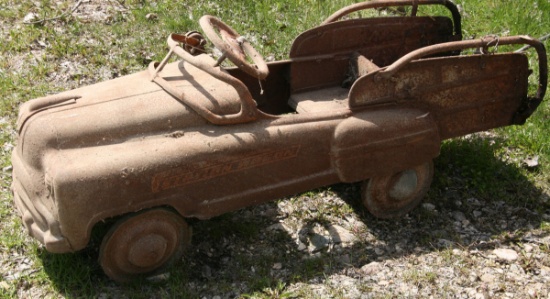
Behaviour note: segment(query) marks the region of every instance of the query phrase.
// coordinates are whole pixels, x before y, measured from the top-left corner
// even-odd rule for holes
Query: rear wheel
[[[154,275],[160,273],[175,261],[180,258],[185,247],[190,243],[191,231],[184,219],[178,214],[168,209],[158,208],[129,215],[117,221],[104,237],[100,248],[99,259],[100,264],[106,274],[115,281],[126,282],[139,278]]]
[[[433,178],[433,161],[428,162],[420,165],[391,175],[371,178],[370,180],[363,183],[362,190],[362,197],[364,206],[368,209],[370,213],[379,218],[393,218],[401,216],[410,211],[418,205],[429,189]]]

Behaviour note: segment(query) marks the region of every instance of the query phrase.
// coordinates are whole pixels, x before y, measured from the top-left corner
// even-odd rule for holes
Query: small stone
[[[475,295],[475,299],[486,299],[489,297],[487,296],[483,293],[476,293]]]
[[[213,296],[212,299],[221,299],[221,296],[217,295],[215,296]]]
[[[23,20],[24,23],[31,23],[36,22],[39,18],[38,14],[33,13],[31,12],[26,15]]]
[[[378,285],[383,286],[387,286],[391,283],[389,281],[383,280],[379,282],[378,281]]]
[[[10,273],[9,275],[5,276],[5,280],[7,281],[11,281],[19,279],[21,277],[21,273]]]
[[[0,287],[1,287],[6,290],[8,290],[10,288],[9,284],[5,281],[1,281],[0,283]]]
[[[3,145],[3,149],[5,152],[9,152],[13,150],[14,149],[14,145],[10,143],[6,143]]]
[[[282,267],[282,263],[275,263],[272,268],[275,270],[281,270],[283,266]]]
[[[170,278],[170,273],[164,273],[149,277],[148,276],[147,280],[153,283],[158,283],[166,281]]]
[[[404,250],[403,249],[402,245],[398,244],[396,244],[395,247],[395,252],[399,254],[403,253]]]
[[[307,249],[307,247],[304,243],[300,242],[298,245],[298,246],[297,250],[299,251],[303,251]]]
[[[311,252],[317,252],[323,249],[328,246],[329,242],[329,241],[326,237],[315,233],[310,236],[309,241],[310,239],[310,248]]]
[[[525,252],[530,253],[532,252],[534,248],[533,246],[529,244],[525,244],[524,247]]]
[[[451,247],[453,246],[453,242],[449,240],[445,239],[438,239],[438,242],[441,246],[446,247]]]
[[[383,255],[385,253],[384,249],[378,247],[374,249],[375,253],[378,255]]]
[[[251,218],[253,217],[253,213],[251,211],[247,210],[245,210],[242,214],[242,218]]]
[[[349,255],[346,254],[337,258],[338,262],[343,265],[350,265],[351,263],[351,259]]]
[[[462,251],[459,249],[456,248],[452,250],[453,255],[459,256],[460,254],[461,256]]]
[[[469,204],[478,206],[481,205],[480,201],[475,198],[469,198],[466,200]]]
[[[531,170],[536,169],[539,165],[539,156],[536,156],[532,157],[525,158],[523,162],[527,169]]]
[[[361,271],[366,275],[374,275],[382,270],[383,268],[382,264],[378,262],[372,262],[370,263],[365,265],[361,267]]]
[[[158,19],[158,15],[155,13],[148,13],[145,17],[146,19],[151,21],[152,20],[156,20]]]
[[[212,275],[212,271],[210,267],[206,265],[204,267],[203,265],[202,272],[202,276],[206,278],[210,278]]]
[[[473,210],[473,215],[475,218],[479,218],[482,214],[482,212],[477,210],[475,210],[474,212]]]
[[[356,240],[356,237],[351,232],[344,228],[338,225],[332,225],[332,224],[327,227],[327,229],[334,243],[351,243]]]
[[[499,260],[508,262],[512,262],[518,259],[518,253],[515,251],[511,249],[499,248],[501,249],[497,249],[493,250],[493,253]]]
[[[487,283],[492,283],[494,282],[496,278],[493,274],[488,273],[484,273],[480,278],[481,281]]]
[[[367,230],[367,227],[365,223],[356,219],[352,218],[348,218],[346,222],[347,222],[346,228],[347,226],[350,230],[351,231],[357,232],[359,231],[363,231]],[[372,236],[367,234],[367,241],[369,237],[370,236]]]
[[[423,202],[422,207],[425,209],[429,211],[434,211],[436,207],[435,206],[434,204],[428,203],[424,203]]]
[[[287,226],[282,223],[278,223],[271,225],[268,227],[267,228],[268,231],[284,231],[291,232],[291,231]]]
[[[523,275],[525,274],[525,270],[520,266],[517,264],[512,264],[509,269],[510,273],[513,273],[517,275]]]
[[[458,221],[463,222],[465,220],[467,220],[464,214],[465,213],[463,213],[459,211],[454,211],[452,214],[453,218]]]

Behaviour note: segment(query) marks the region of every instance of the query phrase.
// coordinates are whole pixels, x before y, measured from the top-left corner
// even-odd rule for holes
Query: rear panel
[[[522,54],[507,53],[503,54],[481,55],[423,59],[409,64],[388,79],[379,78],[376,72],[361,78],[357,81],[350,92],[350,107],[354,109],[372,106],[398,103],[427,109],[438,122],[442,139],[450,138],[512,124],[514,116],[525,99],[527,91],[529,71],[527,57]]]

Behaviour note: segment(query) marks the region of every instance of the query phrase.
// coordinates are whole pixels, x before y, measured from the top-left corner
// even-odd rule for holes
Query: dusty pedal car
[[[433,174],[432,160],[438,156],[441,142],[445,139],[502,126],[524,123],[544,97],[547,81],[546,51],[540,42],[525,36],[461,40],[461,19],[456,7],[449,1],[388,0],[361,3],[341,9],[322,24],[299,35],[293,43],[288,60],[266,63],[247,41],[218,19],[207,15],[200,19],[200,24],[206,36],[236,67],[223,69],[216,60],[203,52],[204,39],[196,31],[186,35],[171,34],[168,38],[169,53],[161,63],[152,63],[147,71],[27,102],[21,107],[18,123],[18,144],[13,154],[13,190],[16,205],[30,234],[44,244],[48,251],[58,253],[77,251],[87,246],[93,226],[106,219],[118,219],[102,240],[99,260],[106,274],[119,282],[157,273],[179,257],[190,240],[190,231],[185,218],[206,219],[233,210],[334,183],[364,181],[362,200],[367,209],[376,216],[386,218],[402,215],[416,206],[429,188]],[[528,78],[531,73],[525,53],[491,53],[495,45],[528,44],[537,50],[539,62],[539,85],[536,95],[528,97]],[[412,6],[413,16],[348,19],[340,20],[353,11],[388,6]],[[417,5],[447,6],[451,16],[415,16]],[[458,55],[465,48],[481,48],[481,54]],[[170,56],[179,55],[180,61],[168,63]]]

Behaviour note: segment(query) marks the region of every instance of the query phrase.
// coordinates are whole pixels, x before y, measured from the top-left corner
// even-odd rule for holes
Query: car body
[[[237,67],[224,68],[210,56],[202,52],[203,39],[196,31],[186,35],[173,34],[168,37],[169,53],[161,63],[152,63],[146,71],[27,102],[21,107],[18,123],[18,143],[12,158],[15,202],[31,235],[43,243],[48,251],[59,253],[78,251],[87,246],[93,226],[106,219],[119,219],[106,237],[100,253],[100,261],[108,276],[119,281],[127,281],[138,275],[156,273],[181,253],[180,243],[189,243],[190,232],[183,218],[207,219],[227,212],[334,183],[364,181],[363,200],[366,207],[378,217],[398,217],[415,207],[428,189],[433,175],[432,160],[437,157],[443,140],[493,128],[523,123],[543,99],[547,80],[545,48],[539,42],[528,37],[492,37],[462,42],[460,16],[451,1],[406,1],[389,0],[365,2],[344,8],[319,26],[302,33],[293,43],[288,60],[267,63],[263,69],[256,53],[245,49],[250,45],[213,16],[201,19],[201,25],[211,40],[216,39],[203,23],[210,24],[223,39],[215,45],[220,48],[232,41],[255,61],[249,70],[237,63]],[[444,5],[453,17],[410,16],[338,20],[352,12],[361,9],[408,5]],[[539,56],[539,86],[535,97],[528,96],[529,64],[525,53],[488,53],[491,46],[524,43],[535,47]],[[458,55],[465,48],[482,48],[481,54]],[[133,243],[132,247],[121,250],[119,243]],[[180,61],[168,63],[172,55],[180,56]],[[223,53],[234,53],[230,45]],[[157,223],[169,218],[167,225]],[[138,238],[121,240],[128,235]]]

